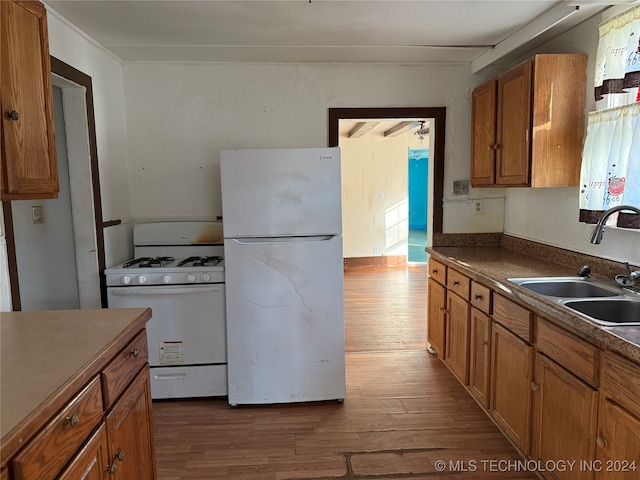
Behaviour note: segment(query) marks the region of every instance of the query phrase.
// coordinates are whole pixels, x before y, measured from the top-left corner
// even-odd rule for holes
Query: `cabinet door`
[[[597,392],[563,368],[539,352],[536,356],[535,381],[532,385],[534,392],[533,438],[532,453],[533,458],[549,461],[575,461],[577,466],[582,461],[593,462],[595,452],[595,437]],[[585,480],[593,478],[593,473],[579,468],[555,471],[554,475],[561,480]]]
[[[475,308],[472,308],[470,318],[470,355],[469,378],[469,388],[471,393],[480,403],[485,408],[489,409],[489,390],[490,368],[491,336],[491,319],[485,314]]]
[[[58,175],[55,145],[55,133],[53,119],[52,94],[46,13],[44,6],[38,1],[1,1],[0,5],[1,11],[1,67],[0,84],[2,139],[2,200],[37,198],[57,198],[58,186]]]
[[[498,112],[496,170],[496,181],[497,185],[524,186],[529,185],[530,177],[530,145],[532,61],[528,61],[508,71],[498,78]]]
[[[521,450],[524,454],[528,455],[530,450],[530,442],[532,393],[531,388],[532,374],[533,348],[508,330],[495,322],[492,323],[492,351],[490,403],[492,415],[495,421]]]
[[[495,184],[496,128],[497,88],[497,81],[493,80],[474,89],[472,96],[472,108],[471,119],[472,137],[471,160],[471,186],[489,186]]]
[[[445,323],[446,301],[446,289],[429,277],[428,284],[428,307],[427,330],[428,341],[431,346],[441,358],[445,359]]]
[[[150,394],[149,370],[147,365],[136,377],[118,400],[106,419],[109,441],[109,458],[116,460],[118,478],[127,479],[155,479],[156,475],[154,458],[155,458],[152,426]]]
[[[596,475],[597,480],[636,480],[640,475],[640,419],[606,398],[601,407],[599,431],[597,442],[597,457],[600,461],[598,471]]]
[[[108,450],[106,428],[104,423],[92,436],[89,440],[58,478],[58,480],[105,480],[109,477],[110,463],[108,455]]]
[[[469,313],[470,307],[466,300],[462,299],[458,295],[448,292],[447,297],[446,343],[446,352],[445,361],[453,373],[463,385],[468,385],[469,347]]]

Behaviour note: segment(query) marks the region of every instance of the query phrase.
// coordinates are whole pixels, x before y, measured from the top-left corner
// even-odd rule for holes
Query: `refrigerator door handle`
[[[318,235],[316,236],[301,236],[279,237],[262,237],[258,238],[254,237],[248,237],[234,238],[232,239],[235,243],[240,245],[249,244],[289,243],[304,242],[320,242],[329,241],[337,235]]]

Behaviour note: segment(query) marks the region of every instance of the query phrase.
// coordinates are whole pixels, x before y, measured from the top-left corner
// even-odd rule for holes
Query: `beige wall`
[[[421,143],[411,131],[397,137],[383,137],[384,128],[377,128],[360,138],[350,139],[341,133],[339,144],[341,148],[343,197],[343,241],[345,258],[384,255],[407,255],[408,216],[408,148],[429,148],[429,140],[427,136]]]

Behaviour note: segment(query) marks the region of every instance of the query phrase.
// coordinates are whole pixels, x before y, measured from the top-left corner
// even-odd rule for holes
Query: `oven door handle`
[[[113,288],[110,289],[110,293],[114,295],[160,295],[183,294],[208,293],[221,291],[221,287],[216,285],[217,286],[211,286],[195,287],[191,288],[187,287],[167,288],[141,287]]]

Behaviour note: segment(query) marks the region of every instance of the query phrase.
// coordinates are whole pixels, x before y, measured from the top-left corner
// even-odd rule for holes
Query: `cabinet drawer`
[[[640,403],[637,402],[640,397],[640,365],[607,350],[604,355],[605,359],[603,367],[602,388],[606,396],[635,415],[640,417]]]
[[[55,478],[97,425],[101,422],[103,415],[103,407],[100,377],[97,376],[52,420],[45,427],[13,460],[14,480],[47,480]]]
[[[146,332],[142,331],[139,335],[132,340],[114,359],[103,371],[104,402],[107,409],[111,406],[147,361],[148,357],[148,349],[146,336]]]
[[[447,267],[443,264],[431,258],[430,257],[429,264],[429,276],[441,284],[446,286],[447,271]]]
[[[489,288],[477,283],[473,281],[471,283],[471,295],[470,299],[473,306],[488,315],[492,315],[492,292]]]
[[[447,288],[455,293],[467,301],[469,301],[470,286],[471,282],[470,278],[460,273],[453,269],[449,268],[447,276]]]
[[[536,341],[538,350],[593,387],[598,387],[599,349],[574,335],[540,318],[537,318],[537,328]]]
[[[493,316],[494,320],[501,324],[527,342],[532,344],[532,313],[525,308],[506,298],[500,295],[494,295],[493,302]]]

